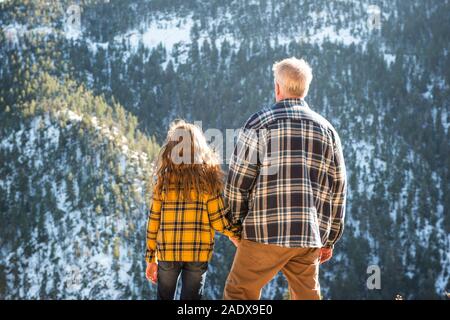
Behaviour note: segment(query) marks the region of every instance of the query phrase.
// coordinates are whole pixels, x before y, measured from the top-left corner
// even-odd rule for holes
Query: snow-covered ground
[[[146,284],[141,267],[143,263],[143,238],[147,215],[145,200],[147,195],[146,187],[148,172],[147,157],[131,149],[117,147],[116,159],[134,186],[134,194],[130,194],[131,186],[123,185],[118,189],[122,194],[114,195],[125,199],[129,209],[126,213],[120,212],[113,197],[105,190],[105,199],[109,206],[101,208],[101,213],[90,202],[85,203],[80,196],[80,185],[84,180],[85,170],[94,165],[104,185],[117,184],[117,173],[108,169],[101,144],[96,146],[97,161],[90,161],[90,155],[84,154],[79,141],[72,139],[83,117],[71,110],[61,110],[51,115],[47,113],[33,118],[21,124],[20,128],[5,136],[0,143],[0,151],[2,155],[17,151],[22,165],[27,168],[30,184],[30,196],[40,189],[42,193],[42,210],[47,209],[45,199],[54,199],[55,206],[54,211],[47,211],[33,217],[29,230],[25,231],[30,235],[28,240],[17,244],[14,250],[8,250],[9,246],[4,242],[0,250],[0,263],[5,269],[6,281],[5,298],[17,298],[38,299],[44,297],[71,299],[116,299],[131,298],[131,294],[138,298],[143,298],[141,284]],[[12,167],[8,174],[0,179],[0,190],[4,200],[13,197],[12,201],[19,201],[16,189],[12,188],[20,173]],[[117,138],[116,141],[127,141],[119,138],[123,133],[118,129],[110,130],[96,118],[92,124],[101,141]],[[73,149],[66,147],[63,152],[56,153],[63,138]],[[73,166],[83,162],[82,171],[74,171]],[[138,229],[140,236],[130,235],[131,230]],[[49,159],[58,160],[49,165]],[[135,260],[140,263],[132,268]],[[136,283],[136,276],[143,280]],[[20,237],[20,226],[16,226]],[[47,168],[42,171],[43,164]],[[42,240],[44,234],[47,240]]]
[[[191,36],[190,38],[191,29],[194,23],[191,18],[180,19],[173,16],[172,18],[154,21],[153,19],[149,26],[143,27],[143,31],[136,29],[130,31],[125,34],[116,36],[113,40],[120,43],[124,41],[128,44],[130,48],[135,49],[141,44],[148,48],[154,48],[161,44],[165,47],[168,52],[172,52],[173,48],[175,44],[183,45],[191,42]]]

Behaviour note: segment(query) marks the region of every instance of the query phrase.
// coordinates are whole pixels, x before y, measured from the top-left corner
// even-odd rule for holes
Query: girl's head
[[[222,192],[223,184],[223,173],[220,166],[219,159],[214,152],[208,145],[205,137],[200,128],[182,120],[172,122],[165,142],[161,149],[158,159],[157,170],[157,179],[154,192],[161,194],[163,190],[168,190],[169,186],[176,188],[180,195],[186,198],[190,197],[191,191],[195,191],[199,194],[204,193],[214,194]]]

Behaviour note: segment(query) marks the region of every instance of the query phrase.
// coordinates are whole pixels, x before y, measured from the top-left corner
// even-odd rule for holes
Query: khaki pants
[[[284,274],[288,281],[291,299],[296,300],[316,300],[320,299],[320,289],[318,277],[320,248],[290,248],[267,244],[263,244],[246,240],[242,240],[237,250],[232,267],[225,286],[224,295],[224,299],[229,300],[255,300],[260,299],[261,290],[280,270]]]

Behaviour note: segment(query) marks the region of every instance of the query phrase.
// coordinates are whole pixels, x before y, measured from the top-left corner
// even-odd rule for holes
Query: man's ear
[[[275,92],[278,97],[280,94],[280,87],[278,83],[279,82],[275,82]]]

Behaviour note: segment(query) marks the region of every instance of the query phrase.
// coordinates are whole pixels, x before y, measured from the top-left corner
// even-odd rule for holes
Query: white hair
[[[291,57],[278,62],[274,63],[273,67],[274,77],[275,80],[280,86],[284,92],[284,93],[303,98],[307,95],[312,78],[312,70],[308,63],[304,60]]]

